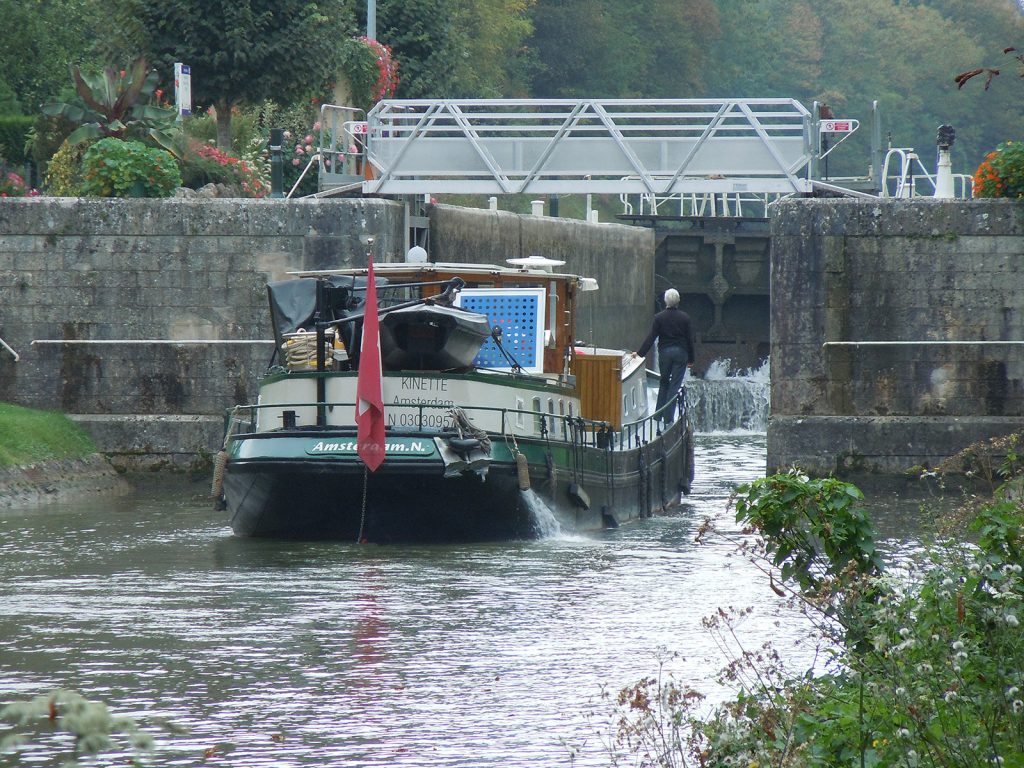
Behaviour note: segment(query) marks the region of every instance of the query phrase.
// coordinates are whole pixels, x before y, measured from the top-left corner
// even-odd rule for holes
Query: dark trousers
[[[686,349],[682,347],[672,346],[659,349],[659,365],[660,383],[656,407],[658,411],[679,392],[689,361]],[[676,408],[675,401],[672,406],[659,417],[667,423],[674,421]]]

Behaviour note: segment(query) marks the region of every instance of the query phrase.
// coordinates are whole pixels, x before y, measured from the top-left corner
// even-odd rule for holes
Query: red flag
[[[380,345],[378,310],[372,256],[369,256],[365,306],[358,371],[355,417],[357,425],[357,452],[370,471],[375,471],[385,459],[385,425],[382,390],[382,369]]]

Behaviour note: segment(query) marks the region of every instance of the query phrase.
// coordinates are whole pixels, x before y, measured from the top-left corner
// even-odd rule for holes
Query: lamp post
[[[376,40],[376,0],[367,0],[367,22],[366,35],[369,40]]]
[[[284,196],[283,191],[283,159],[282,154],[284,129],[280,128],[270,128],[270,140],[268,146],[270,153],[271,175],[271,191],[269,197],[274,198],[281,198]]]
[[[952,125],[944,124],[938,127],[936,140],[938,151],[938,156],[935,191],[934,197],[951,199],[955,196],[954,191],[951,158],[950,150],[955,140],[955,130]]]

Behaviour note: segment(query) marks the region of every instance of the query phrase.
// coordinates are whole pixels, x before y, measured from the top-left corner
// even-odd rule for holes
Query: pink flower
[[[286,130],[283,134],[283,138],[286,139],[290,139],[292,138],[292,134],[291,132]]]
[[[301,161],[297,158],[296,158],[292,160],[293,167],[294,166],[299,166]]]
[[[296,145],[295,148],[295,152],[297,155],[301,155],[305,153],[303,149],[300,145]]]
[[[313,124],[313,130],[318,132],[321,128],[321,123],[318,121]]]
[[[307,144],[312,144],[314,140],[312,135],[307,135],[303,141]]]

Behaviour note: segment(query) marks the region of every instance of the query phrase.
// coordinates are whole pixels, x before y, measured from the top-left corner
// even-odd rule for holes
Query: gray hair
[[[664,302],[667,307],[677,307],[680,301],[680,293],[674,288],[668,288],[664,294]]]

